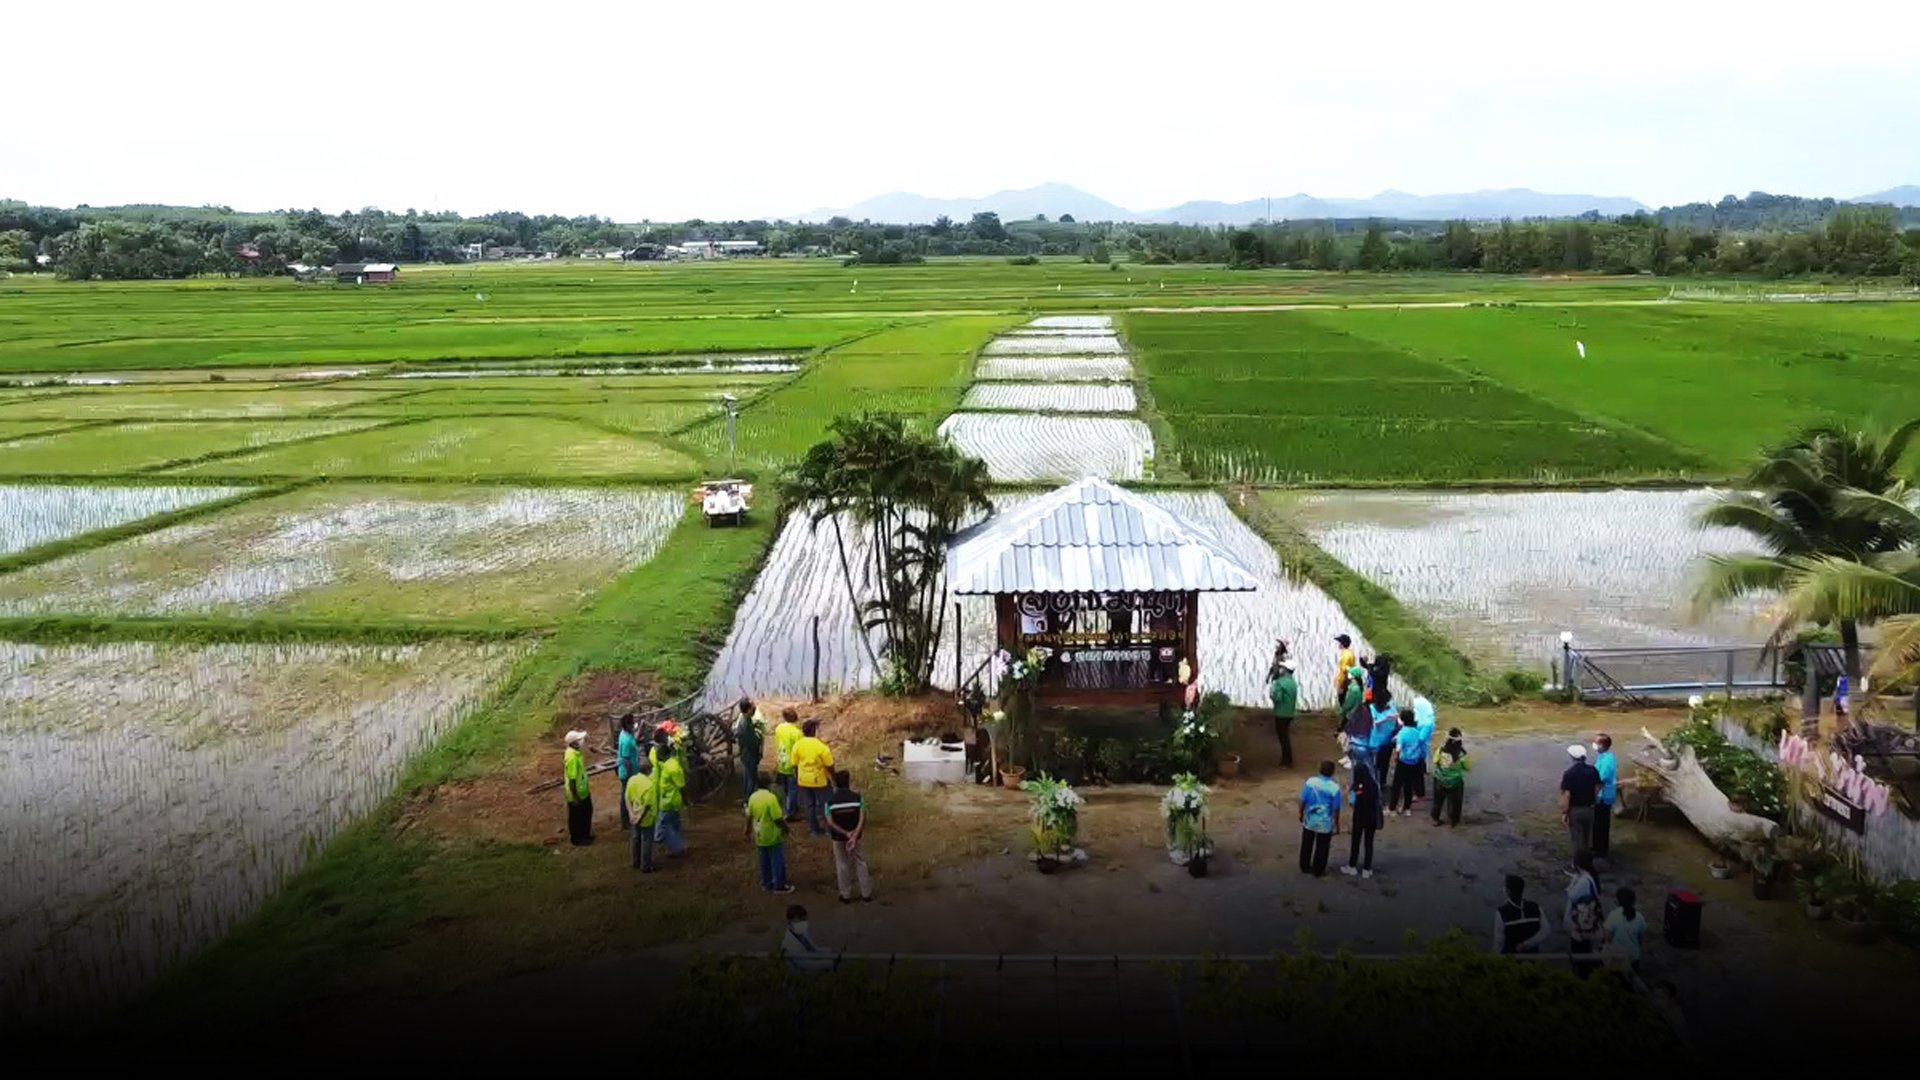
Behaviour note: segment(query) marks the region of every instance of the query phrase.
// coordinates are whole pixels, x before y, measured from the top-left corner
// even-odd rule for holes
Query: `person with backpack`
[[[1496,908],[1493,943],[1493,952],[1504,955],[1536,953],[1551,930],[1540,904],[1524,898],[1525,882],[1519,875],[1507,874],[1505,880],[1506,900]]]
[[[1339,707],[1335,730],[1338,735],[1347,724],[1355,722],[1354,718],[1364,703],[1365,690],[1364,685],[1364,670],[1353,664],[1344,673],[1346,677],[1339,695]]]
[[[1461,816],[1464,796],[1464,775],[1470,768],[1460,728],[1450,728],[1446,741],[1435,758],[1433,770],[1435,789],[1431,810],[1432,824],[1437,827],[1442,824],[1442,813],[1446,813],[1448,827],[1457,827]]]
[[[1599,963],[1594,957],[1603,938],[1605,921],[1600,889],[1594,870],[1591,852],[1583,849],[1575,855],[1575,867],[1566,890],[1565,921],[1569,938],[1569,953],[1574,973],[1578,978],[1587,979]]]

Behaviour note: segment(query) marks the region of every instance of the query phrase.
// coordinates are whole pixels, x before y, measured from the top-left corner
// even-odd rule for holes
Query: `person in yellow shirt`
[[[587,768],[582,752],[587,732],[576,730],[568,732],[565,738],[566,747],[563,758],[563,774],[569,836],[570,843],[576,847],[593,843],[593,808]]]
[[[656,744],[649,754],[656,791],[657,821],[655,827],[655,841],[666,845],[669,854],[676,856],[684,854],[686,846],[681,821],[686,783],[684,764],[668,733],[656,730]]]
[[[792,707],[783,708],[781,723],[774,729],[774,739],[776,746],[776,771],[782,791],[785,820],[789,822],[797,822],[800,818],[795,766],[792,760],[793,748],[803,736],[797,713]]]
[[[631,865],[646,874],[655,870],[653,857],[658,813],[659,788],[653,782],[651,762],[643,759],[637,762],[637,768],[627,781],[623,795],[632,826],[631,833]]]
[[[818,721],[809,718],[802,727],[802,738],[795,743],[790,756],[796,771],[796,779],[804,806],[810,836],[818,836],[824,833],[823,821],[834,760],[830,748],[817,737]]]
[[[1334,640],[1340,647],[1336,661],[1335,701],[1339,702],[1344,700],[1350,676],[1349,671],[1357,665],[1357,659],[1352,646],[1352,638],[1348,635],[1343,633],[1335,636]]]
[[[772,785],[764,772],[756,777],[759,786],[746,800],[747,834],[756,847],[761,885],[766,892],[788,895],[796,890],[786,879],[785,852],[784,847],[788,829],[778,799],[770,789]]]

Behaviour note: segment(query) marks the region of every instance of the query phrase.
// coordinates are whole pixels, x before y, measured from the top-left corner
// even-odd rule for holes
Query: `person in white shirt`
[[[787,910],[787,928],[782,940],[782,953],[790,970],[805,973],[827,972],[837,969],[839,962],[838,956],[815,942],[811,936],[806,909],[800,905],[792,905]]]
[[[1634,891],[1626,886],[1615,890],[1616,908],[1606,915],[1602,930],[1603,952],[1609,962],[1637,974],[1643,951],[1646,922],[1644,915],[1636,910]]]

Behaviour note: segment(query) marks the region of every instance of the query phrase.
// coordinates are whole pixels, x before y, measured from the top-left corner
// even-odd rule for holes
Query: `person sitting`
[[[810,933],[807,910],[804,906],[796,904],[788,907],[786,914],[787,927],[782,939],[782,952],[789,970],[799,973],[817,973],[835,970],[839,965],[839,958],[815,942]]]

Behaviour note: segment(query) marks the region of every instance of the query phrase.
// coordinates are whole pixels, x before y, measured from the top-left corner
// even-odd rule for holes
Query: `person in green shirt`
[[[1365,671],[1356,665],[1348,669],[1346,682],[1340,703],[1336,726],[1336,734],[1343,730],[1349,718],[1363,702],[1365,693]]]
[[[593,843],[592,825],[593,809],[587,771],[582,752],[587,732],[576,730],[567,733],[563,765],[563,773],[569,840],[574,847]]]
[[[736,703],[737,717],[734,729],[734,737],[740,760],[743,801],[751,796],[756,788],[766,731],[764,716],[750,698],[743,697]]]
[[[1435,796],[1431,808],[1431,817],[1434,827],[1441,825],[1443,808],[1447,808],[1449,827],[1457,827],[1461,816],[1464,793],[1464,777],[1469,768],[1467,753],[1464,747],[1461,728],[1455,727],[1449,730],[1445,743],[1434,759]]]
[[[657,796],[658,818],[655,828],[655,841],[666,845],[669,854],[677,857],[684,854],[686,847],[681,821],[686,783],[684,764],[667,731],[656,731],[656,745],[648,754],[658,792]]]
[[[657,823],[659,790],[652,778],[652,764],[642,759],[632,776],[628,779],[623,793],[625,806],[632,824],[631,835],[631,865],[645,873],[653,872],[654,834]]]
[[[1292,663],[1283,659],[1275,662],[1275,674],[1270,684],[1269,691],[1273,710],[1275,730],[1281,750],[1283,768],[1293,767],[1293,751],[1291,743],[1290,730],[1297,712],[1298,696],[1298,686]]]
[[[756,847],[761,886],[765,892],[789,895],[796,890],[786,879],[785,844],[788,827],[779,799],[771,790],[771,779],[765,772],[756,775],[757,787],[749,796],[746,803],[747,835]]]

